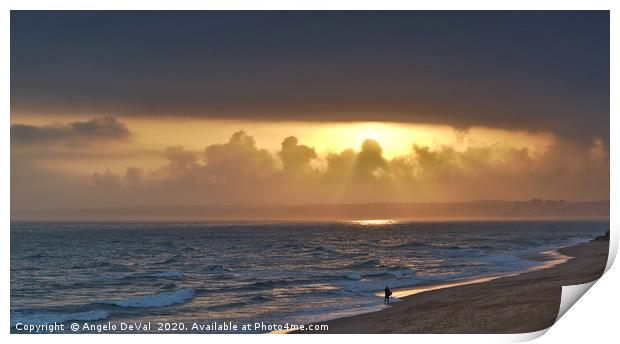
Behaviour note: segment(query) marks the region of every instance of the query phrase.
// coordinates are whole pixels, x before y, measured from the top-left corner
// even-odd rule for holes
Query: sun
[[[410,154],[413,144],[425,146],[432,146],[439,140],[447,141],[452,139],[453,133],[452,129],[446,126],[387,122],[351,122],[347,123],[332,123],[318,128],[317,135],[311,139],[316,148],[322,151],[338,152],[350,148],[359,150],[363,142],[368,139],[376,140],[382,148],[384,157],[389,159],[398,156]]]

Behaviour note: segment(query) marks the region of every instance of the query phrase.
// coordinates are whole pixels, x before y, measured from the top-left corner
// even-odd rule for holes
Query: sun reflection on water
[[[369,220],[357,220],[351,221],[351,223],[360,225],[365,226],[376,226],[393,224],[398,222],[398,221],[390,219],[371,219]]]

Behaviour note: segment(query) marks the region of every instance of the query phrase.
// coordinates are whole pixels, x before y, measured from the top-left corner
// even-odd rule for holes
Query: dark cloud
[[[124,116],[186,116],[267,120],[334,121],[389,121],[445,124],[460,128],[475,126],[552,132],[585,143],[597,136],[608,142],[610,111],[609,11],[493,11],[269,12],[152,12],[12,11],[11,17],[11,104],[13,113],[65,114],[122,112]]]
[[[113,117],[100,117],[94,119],[82,122],[74,122],[66,124],[59,124],[43,126],[37,126],[21,124],[15,124],[11,125],[11,144],[72,144],[87,143],[91,141],[120,140],[127,139],[131,134],[125,125]]]

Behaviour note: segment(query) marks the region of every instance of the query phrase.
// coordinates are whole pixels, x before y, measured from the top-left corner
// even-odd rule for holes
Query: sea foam
[[[348,279],[353,280],[361,280],[362,278],[362,277],[359,273],[355,272],[347,272],[349,273],[345,273],[344,276],[345,277]]]

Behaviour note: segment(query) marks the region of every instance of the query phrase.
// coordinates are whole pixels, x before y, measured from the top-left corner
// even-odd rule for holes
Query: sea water
[[[302,324],[382,309],[384,301],[374,294],[387,285],[391,288],[450,281],[470,277],[523,270],[541,263],[527,258],[533,254],[589,240],[609,229],[609,221],[535,221],[425,222],[362,221],[358,222],[309,223],[36,223],[15,222],[11,224],[11,297],[11,331],[18,323],[34,325],[75,322],[104,325],[156,322],[172,323],[231,324],[255,323],[276,324]]]

